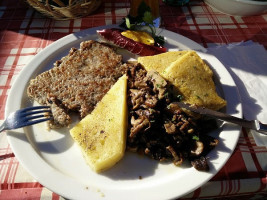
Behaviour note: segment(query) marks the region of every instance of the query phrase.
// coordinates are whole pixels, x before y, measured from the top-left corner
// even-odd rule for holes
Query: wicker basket
[[[26,0],[31,6],[40,12],[49,17],[59,20],[65,20],[79,18],[90,14],[94,11],[100,6],[101,2],[101,0]]]

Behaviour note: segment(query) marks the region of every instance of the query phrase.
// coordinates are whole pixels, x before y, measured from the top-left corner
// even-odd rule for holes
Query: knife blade
[[[264,124],[260,122],[257,120],[247,120],[243,119],[233,116],[220,112],[216,111],[203,107],[198,107],[195,105],[193,105],[181,102],[173,102],[176,104],[181,108],[184,108],[193,112],[203,115],[209,116],[209,117],[217,119],[235,124],[237,124],[243,127],[250,129],[255,130],[265,135],[267,135],[267,124]]]

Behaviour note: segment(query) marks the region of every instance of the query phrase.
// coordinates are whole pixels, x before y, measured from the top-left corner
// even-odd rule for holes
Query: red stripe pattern
[[[120,23],[129,11],[129,0],[103,0],[102,6],[93,14],[81,19],[62,21],[57,21],[45,17],[31,8],[22,1],[10,0],[8,1],[0,1],[0,123],[4,118],[5,106],[7,97],[13,82],[21,70],[39,51],[60,38],[74,32],[93,27],[106,25]],[[181,7],[175,7],[167,6],[160,1],[160,11],[162,19],[162,26],[167,29],[185,36],[206,47],[250,40],[260,43],[266,48],[267,46],[267,15],[247,17],[235,17],[222,14],[206,5],[202,0],[191,0],[189,4]],[[267,151],[266,147],[258,147],[250,133],[243,129],[238,144],[229,160],[216,176],[206,184],[180,199],[267,199]],[[0,134],[0,199],[50,199],[55,200],[63,198],[44,187],[32,178],[23,168],[17,160],[12,151],[6,139],[5,134]]]

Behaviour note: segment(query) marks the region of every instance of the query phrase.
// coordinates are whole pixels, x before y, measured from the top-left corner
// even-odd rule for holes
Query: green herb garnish
[[[179,102],[183,100],[184,97],[181,95],[177,95],[177,98]]]
[[[195,135],[193,135],[192,139],[195,140],[197,140],[198,142],[199,138],[199,137]]]

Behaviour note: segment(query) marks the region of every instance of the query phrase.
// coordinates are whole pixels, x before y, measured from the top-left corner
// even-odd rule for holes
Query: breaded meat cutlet
[[[69,115],[71,111],[79,112],[82,119],[84,117],[92,111],[97,103],[98,103],[111,87],[124,72],[124,66],[122,62],[122,56],[117,54],[113,48],[107,45],[95,41],[89,40],[90,41],[85,41],[80,44],[80,49],[72,48],[67,56],[64,57],[55,63],[53,68],[47,71],[42,73],[30,81],[27,91],[28,96],[42,105],[50,105],[51,107],[54,118],[50,123],[50,127],[53,128],[67,126],[71,123],[71,119]]]

